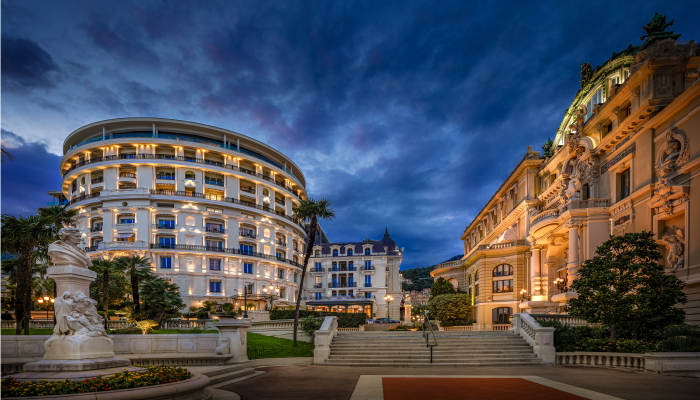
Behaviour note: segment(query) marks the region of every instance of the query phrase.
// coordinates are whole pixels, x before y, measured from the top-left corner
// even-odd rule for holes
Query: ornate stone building
[[[436,268],[432,275],[457,280],[460,287],[475,296],[474,316],[481,327],[488,329],[492,324],[506,322],[510,313],[524,311],[536,313],[556,312],[572,293],[562,290],[575,279],[581,262],[592,257],[597,247],[610,236],[645,230],[653,232],[664,253],[663,263],[668,274],[674,274],[684,282],[689,302],[682,306],[690,323],[700,324],[700,85],[699,79],[700,53],[694,41],[681,43],[663,16],[657,14],[645,28],[647,33],[641,45],[628,47],[594,70],[588,63],[582,66],[581,89],[568,109],[553,141],[548,141],[542,154],[529,150],[500,188],[467,228],[461,238],[464,242],[465,254],[460,264]]]
[[[62,201],[68,200],[67,208],[79,211],[76,226],[82,231],[83,245],[92,258],[110,258],[123,255],[138,255],[150,258],[154,272],[178,285],[186,304],[190,306],[204,300],[231,301],[231,296],[238,296],[242,308],[243,295],[260,310],[273,300],[263,291],[272,285],[276,304],[293,304],[298,293],[301,269],[299,262],[303,249],[305,233],[301,226],[291,220],[292,207],[306,197],[304,176],[294,162],[277,150],[245,135],[210,126],[190,122],[151,118],[125,118],[96,122],[79,128],[67,137],[59,167],[63,178],[61,190],[51,193]]]

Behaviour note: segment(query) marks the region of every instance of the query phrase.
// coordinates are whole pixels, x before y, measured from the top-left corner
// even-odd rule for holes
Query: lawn
[[[278,338],[248,332],[247,336],[248,342],[247,347],[248,359],[275,358],[300,357],[313,357],[313,352],[314,346],[311,342],[297,341],[297,347],[292,346],[293,341],[288,339]]]
[[[53,329],[30,329],[30,335],[52,335],[53,333]],[[1,329],[0,332],[1,335],[15,335],[15,329],[9,328],[7,329]]]

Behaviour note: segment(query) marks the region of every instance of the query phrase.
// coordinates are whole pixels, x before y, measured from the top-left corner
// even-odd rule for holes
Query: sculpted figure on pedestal
[[[54,335],[68,335],[73,333],[70,328],[68,322],[64,317],[71,315],[73,304],[73,300],[70,295],[70,292],[64,292],[63,295],[55,300],[54,307],[56,320],[56,324],[54,328]]]
[[[80,232],[77,228],[68,227],[60,229],[58,233],[60,240],[56,241],[49,245],[48,249],[48,253],[54,265],[58,266],[65,265],[70,265],[79,267],[88,268],[92,265],[92,260],[83,249],[79,248],[78,245],[81,241]]]
[[[87,297],[82,291],[78,291],[72,295],[68,292],[64,292],[62,296],[55,302],[56,325],[54,329],[54,335],[67,336],[78,336],[82,335],[91,336],[107,336],[103,324],[103,319],[98,314],[95,306],[96,301]]]
[[[671,234],[664,235],[660,241],[669,249],[667,260],[672,270],[675,271],[683,268],[684,264],[683,256],[684,250],[684,238],[683,231],[676,227]]]

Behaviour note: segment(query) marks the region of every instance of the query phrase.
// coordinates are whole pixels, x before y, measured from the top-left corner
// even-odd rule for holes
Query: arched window
[[[189,170],[185,172],[185,179],[195,179],[195,173],[192,171]]]
[[[500,307],[492,310],[492,323],[497,324],[507,324],[511,323],[510,319],[512,315],[512,307]]]
[[[81,177],[81,185],[84,185],[85,183],[85,177]]]
[[[367,255],[371,255],[371,249],[369,248],[365,248],[365,250],[364,254]]]
[[[494,268],[493,272],[493,276],[496,277],[505,276],[509,276],[513,275],[513,269],[511,265],[505,264],[501,264]]]
[[[268,230],[267,228],[263,230],[263,234],[265,238],[270,238],[271,233],[269,229]]]
[[[188,226],[195,226],[195,217],[193,216],[188,216],[186,217],[185,218],[185,225]]]
[[[268,189],[267,188],[263,188],[263,196],[267,196],[266,197],[270,195],[270,193]]]
[[[348,249],[347,252],[347,256],[351,256],[353,255],[353,251],[352,249]]]
[[[321,255],[321,254],[320,250],[315,250],[315,255],[316,257],[320,257]]]
[[[338,255],[338,250],[336,249],[334,249],[332,254],[333,254],[334,257],[337,257]]]

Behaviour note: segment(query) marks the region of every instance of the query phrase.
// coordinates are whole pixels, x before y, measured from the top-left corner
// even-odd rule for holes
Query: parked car
[[[375,322],[380,323],[399,323],[400,321],[392,319],[386,318],[380,318],[375,320],[377,321]]]
[[[372,319],[366,319],[366,324],[370,324],[378,322]]]

